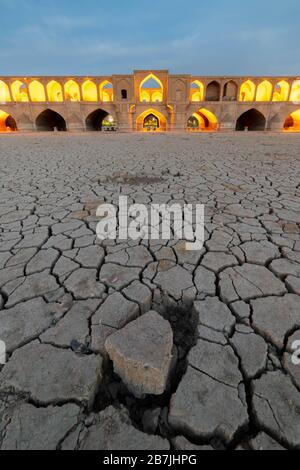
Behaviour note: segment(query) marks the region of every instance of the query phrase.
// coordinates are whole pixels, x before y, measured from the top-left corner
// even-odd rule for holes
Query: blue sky
[[[0,52],[0,75],[95,75],[132,73],[133,69],[169,69],[171,73],[189,73],[201,75],[300,75],[300,0],[249,0],[245,1],[231,0],[110,0],[0,0],[1,41]]]

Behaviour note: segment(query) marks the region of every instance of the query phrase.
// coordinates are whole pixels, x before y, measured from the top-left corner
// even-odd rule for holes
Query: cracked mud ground
[[[266,135],[253,133],[237,135],[36,135],[0,137],[0,338],[7,346],[7,364],[0,367],[0,449],[145,449],[149,450],[240,449],[300,449],[300,366],[293,365],[291,358],[293,341],[300,339],[300,135]],[[105,202],[118,204],[119,195],[127,195],[133,203],[202,203],[206,205],[205,246],[201,252],[186,252],[181,242],[99,242],[95,235],[97,207]],[[153,311],[153,332],[160,331],[160,323],[171,325],[174,339],[172,371],[164,395],[138,396],[116,373],[105,346],[107,340],[149,315]],[[166,354],[167,345],[162,342],[156,347],[159,359]]]

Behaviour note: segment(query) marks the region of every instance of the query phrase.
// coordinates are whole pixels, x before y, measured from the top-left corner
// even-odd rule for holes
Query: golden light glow
[[[2,103],[11,102],[11,98],[8,85],[5,82],[1,81],[0,82],[0,103]]]
[[[97,88],[96,84],[90,80],[87,80],[83,83],[82,88],[82,95],[83,101],[93,102],[97,102],[98,101],[98,97]]]
[[[106,80],[107,81],[102,82],[100,86],[100,100],[103,102],[112,102],[114,98],[113,87],[112,83]]]
[[[190,93],[190,101],[195,102],[199,102],[203,101],[204,97],[204,87],[203,83],[197,80],[196,80],[191,84]]]
[[[288,101],[290,87],[289,83],[283,80],[282,80],[275,85],[275,87],[273,95],[273,101],[275,102],[282,101]]]
[[[240,92],[239,101],[244,102],[250,102],[254,101],[255,97],[255,92],[256,88],[254,83],[250,80],[247,80],[247,81],[243,83],[240,89]]]
[[[290,101],[295,102],[293,101],[300,102],[300,80],[297,80],[293,82],[292,87],[290,98]]]
[[[36,102],[45,102],[46,100],[46,96],[44,87],[39,81],[33,80],[29,85],[29,90],[31,101]]]
[[[140,101],[143,102],[162,102],[163,100],[163,86],[161,81],[155,75],[151,73],[141,82],[140,87]]]
[[[9,114],[4,111],[0,110],[0,132],[12,132],[16,130],[16,124],[14,120]]]
[[[167,121],[164,115],[158,111],[151,108],[144,112],[139,116],[138,117],[136,122],[137,126],[137,130],[141,132],[148,132],[149,130],[158,131],[163,132],[161,131],[166,131],[167,123]],[[153,127],[151,130],[151,126],[145,125],[145,121],[149,116],[154,117],[158,122],[158,128],[155,123],[154,121],[153,123]]]
[[[216,131],[218,128],[218,120],[216,116],[211,112],[205,108],[202,108],[192,116],[197,117],[197,118],[199,122],[199,128],[203,131],[207,131],[211,132],[212,131]]]
[[[300,132],[300,109],[291,114],[286,120],[284,126],[284,130],[288,132]]]
[[[266,102],[271,100],[272,92],[272,84],[268,81],[266,80],[259,84],[257,88],[256,101],[261,102]]]
[[[11,88],[13,99],[16,102],[27,102],[29,101],[27,88],[26,84],[25,84],[18,80],[17,80],[12,83]]]
[[[142,92],[141,90],[140,98],[142,102],[150,102],[151,100],[150,93],[148,91],[144,90]]]
[[[73,80],[69,80],[65,85],[64,87],[65,93],[65,97],[66,101],[77,102],[81,101],[80,100],[80,89],[78,84]]]
[[[48,101],[53,102],[63,102],[63,96],[62,87],[57,81],[51,80],[47,85],[47,91]]]

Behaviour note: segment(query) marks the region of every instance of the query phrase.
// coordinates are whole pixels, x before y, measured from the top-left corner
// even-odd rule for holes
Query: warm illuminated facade
[[[289,131],[300,132],[300,77],[196,77],[189,75],[172,75],[163,70],[154,71],[135,71],[133,75],[118,75],[99,77],[0,77],[0,132],[13,131],[48,131],[52,130],[80,132],[107,129],[117,129],[123,132],[139,131],[144,132],[158,131],[162,132],[169,131],[207,132],[242,130],[281,131]]]

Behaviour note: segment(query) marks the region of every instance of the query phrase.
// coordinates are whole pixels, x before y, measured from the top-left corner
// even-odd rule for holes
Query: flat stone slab
[[[105,346],[108,354],[114,365],[114,369],[131,391],[138,397],[146,395],[159,395],[163,394],[166,388],[169,377],[172,360],[173,338],[173,333],[170,324],[155,312],[149,312],[128,325],[118,332],[110,336],[107,340]]]
[[[68,404],[61,407],[36,408],[29,404],[20,404],[14,411],[6,428],[1,448],[2,451],[45,451],[56,450],[61,441],[65,438],[69,431],[77,424],[80,413],[80,408],[73,404]]]
[[[127,412],[122,408],[118,410],[110,406],[96,418],[96,422],[86,429],[81,439],[80,450],[89,451],[124,451],[153,451],[170,450],[170,443],[158,436],[151,436],[143,433],[135,428],[131,423]]]
[[[253,313],[253,326],[257,332],[280,349],[284,348],[285,337],[287,333],[298,327],[300,328],[300,300],[299,296],[292,294],[288,294],[283,297],[270,297],[263,299],[257,299],[251,302]]]
[[[222,333],[229,334],[233,331],[236,321],[229,308],[216,297],[212,298],[208,298],[203,301],[198,301],[194,303],[195,310],[199,317],[199,325],[205,326],[212,329],[216,330]]]
[[[245,426],[248,422],[247,404],[239,398],[238,389],[224,384],[189,366],[187,371],[175,394],[172,399],[170,408],[169,419],[170,425],[179,433],[193,436],[194,438],[207,440],[213,437],[218,437],[227,442],[230,442],[238,431]]]
[[[56,306],[47,304],[42,298],[38,298],[19,304],[12,308],[1,312],[0,327],[0,339],[5,342],[7,352],[9,353],[31,341],[36,338],[48,328],[50,327],[53,321],[58,319],[59,317]]]
[[[265,267],[249,264],[245,264],[242,266],[228,269],[221,273],[220,278],[220,287],[221,299],[226,302],[229,303],[240,300],[244,300],[246,301],[257,298],[275,295],[279,296],[286,293],[286,287],[280,280]]]
[[[83,403],[89,406],[92,404],[99,385],[102,379],[102,361],[101,357],[92,355],[86,356],[79,356],[69,350],[60,349],[34,341],[28,345],[21,348],[16,351],[0,373],[0,392],[13,393],[22,393],[27,395],[33,400],[38,403],[47,404],[57,404],[72,401]]]
[[[91,298],[99,298],[101,299],[105,290],[105,286],[101,282],[97,281],[97,270],[91,269],[78,269],[71,274],[64,284],[68,290],[72,292],[75,298],[79,300],[85,300]]]
[[[127,287],[134,281],[139,280],[141,271],[141,268],[136,268],[126,267],[111,263],[107,263],[102,267],[100,274],[100,281],[116,290],[121,290]]]
[[[279,372],[270,372],[253,382],[253,407],[256,418],[260,426],[269,433],[277,437],[280,442],[283,441],[295,447],[300,451],[300,421],[299,417],[300,401],[300,396],[299,392],[293,384],[289,377],[278,371]]]
[[[180,300],[184,296],[184,292],[190,289],[195,290],[195,296],[196,292],[193,282],[193,278],[191,274],[185,269],[180,266],[175,266],[170,269],[165,271],[160,271],[154,278],[153,282],[161,288],[164,292],[168,294],[176,300]]]

